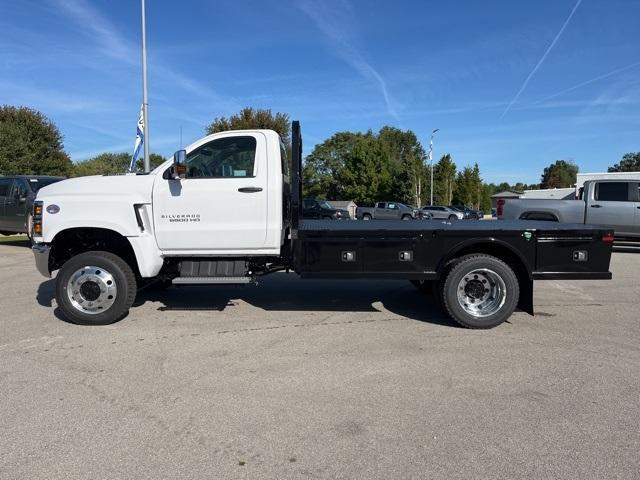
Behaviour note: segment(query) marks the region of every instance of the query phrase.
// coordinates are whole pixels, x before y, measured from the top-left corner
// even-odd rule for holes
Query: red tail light
[[[498,199],[497,202],[497,206],[496,213],[497,217],[501,217],[503,214],[504,204],[506,203],[504,199]]]
[[[613,243],[614,241],[614,234],[606,234],[601,237],[601,240],[606,243]]]

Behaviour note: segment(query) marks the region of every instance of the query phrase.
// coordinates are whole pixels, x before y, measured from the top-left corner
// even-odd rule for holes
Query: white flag
[[[133,155],[131,161],[129,169],[130,173],[131,172],[135,171],[138,158],[142,147],[144,143],[144,107],[145,106],[141,105],[139,119],[137,123],[137,129]]]

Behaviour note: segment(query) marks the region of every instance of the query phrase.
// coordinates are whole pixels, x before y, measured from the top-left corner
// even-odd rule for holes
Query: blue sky
[[[537,182],[543,167],[557,159],[572,159],[583,172],[604,170],[627,152],[640,150],[640,38],[636,24],[640,14],[639,0],[458,1],[454,2],[324,0],[274,1],[147,0],[150,104],[150,149],[167,156],[180,147],[180,128],[184,146],[202,136],[206,125],[215,117],[230,115],[246,105],[283,111],[302,122],[306,152],[337,131],[378,129],[385,124],[414,130],[426,147],[431,129],[439,128],[435,143],[435,157],[449,151],[459,167],[478,161],[485,181]],[[59,125],[65,137],[65,148],[76,162],[104,151],[132,151],[141,97],[140,62],[140,13],[138,0],[3,0],[0,4],[0,104],[24,105],[39,109]]]

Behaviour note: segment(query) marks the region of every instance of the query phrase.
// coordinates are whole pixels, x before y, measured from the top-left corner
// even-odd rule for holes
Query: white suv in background
[[[454,210],[448,207],[444,206],[435,206],[424,206],[421,211],[430,213],[433,219],[461,220],[464,219],[464,215],[462,212]]]

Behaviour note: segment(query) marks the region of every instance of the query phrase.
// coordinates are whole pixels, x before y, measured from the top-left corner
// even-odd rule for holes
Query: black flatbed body
[[[521,288],[520,305],[532,312],[533,279],[611,279],[609,268],[613,238],[613,230],[596,226],[539,221],[404,220],[356,220],[338,221],[302,219],[302,141],[298,122],[292,122],[292,181],[290,197],[291,257],[289,266],[304,278],[342,278],[430,280],[439,281],[452,263],[468,255],[490,255],[508,264],[517,275]]]
[[[580,224],[567,224],[539,221],[462,221],[418,220],[412,221],[392,220],[346,221],[304,220],[299,225],[295,247],[296,270],[302,277],[317,278],[390,278],[424,280],[438,279],[449,259],[463,255],[465,251],[507,255],[522,266],[529,279],[611,279],[609,268],[611,243],[602,240],[613,233],[605,228]]]

